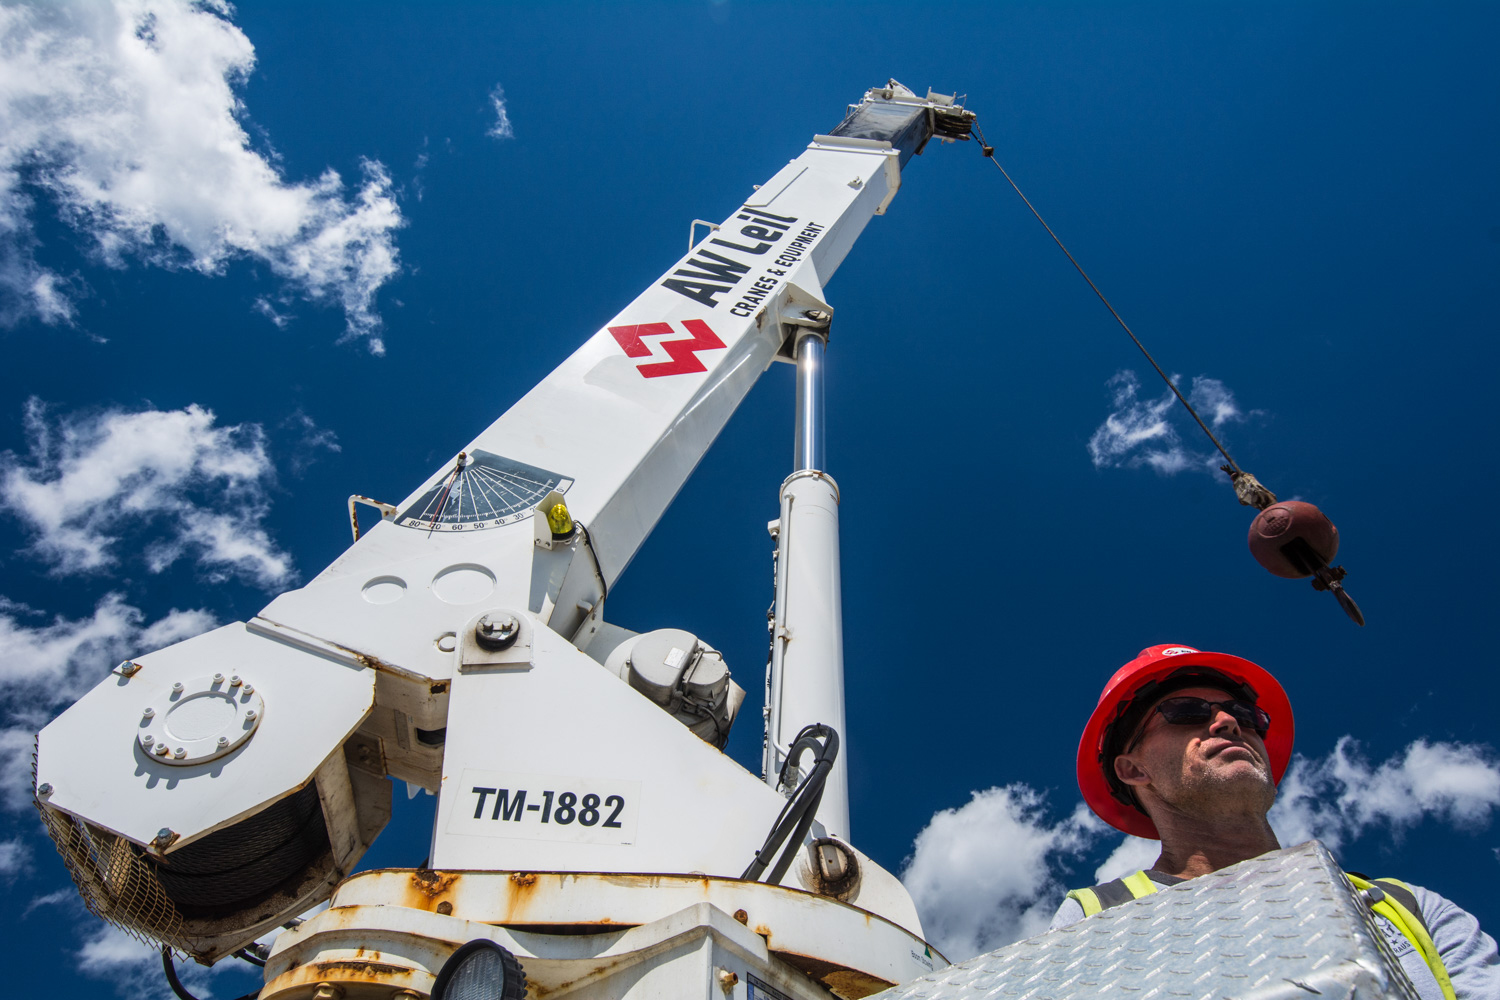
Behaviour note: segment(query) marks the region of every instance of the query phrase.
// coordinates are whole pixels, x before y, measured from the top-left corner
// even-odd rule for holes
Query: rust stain
[[[820,958],[789,952],[775,952],[777,957],[822,984],[838,997],[848,1000],[858,1000],[886,989],[895,984],[864,972],[839,965]]]
[[[524,922],[522,918],[531,900],[535,898],[538,880],[536,873],[524,872],[513,872],[508,877],[507,893],[508,899],[503,915],[503,922]]]
[[[443,873],[426,869],[416,869],[407,880],[407,890],[401,904],[419,909],[431,909],[440,897],[447,893],[460,881],[461,875],[457,873]]]
[[[771,930],[763,924],[757,924],[754,930],[754,932],[769,941],[772,936]]]
[[[392,977],[407,977],[414,971],[410,968],[377,962],[346,960],[333,960],[314,964],[309,967],[318,978],[325,981],[346,982],[352,980],[360,980],[372,982],[383,982]]]
[[[430,687],[430,694],[436,695],[448,692],[449,681],[434,682]]]

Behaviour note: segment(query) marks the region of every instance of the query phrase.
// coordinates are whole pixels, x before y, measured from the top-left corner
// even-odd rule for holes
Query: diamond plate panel
[[[1419,1000],[1365,907],[1322,844],[1313,842],[1274,852],[1108,910],[1064,928],[1025,940],[877,994],[872,1000],[1077,1000],[1100,997],[1266,1000],[1325,998]]]

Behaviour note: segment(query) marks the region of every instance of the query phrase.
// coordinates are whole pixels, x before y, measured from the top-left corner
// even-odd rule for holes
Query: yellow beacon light
[[[567,508],[564,503],[558,502],[550,507],[546,514],[547,522],[554,538],[563,538],[572,534],[575,528],[573,520]]]

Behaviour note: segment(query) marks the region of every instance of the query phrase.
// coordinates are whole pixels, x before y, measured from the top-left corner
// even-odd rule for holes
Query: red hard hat
[[[1142,838],[1160,839],[1153,821],[1132,802],[1126,787],[1113,778],[1113,757],[1123,750],[1117,743],[1133,735],[1148,705],[1173,691],[1193,687],[1215,687],[1254,701],[1270,715],[1271,723],[1264,740],[1274,781],[1279,783],[1289,763],[1294,739],[1293,713],[1285,691],[1270,673],[1251,661],[1228,654],[1200,651],[1191,647],[1167,644],[1150,647],[1119,669],[1107,683],[1086,726],[1078,749],[1077,774],[1083,797],[1096,814],[1117,829]],[[1116,721],[1125,722],[1115,733]]]

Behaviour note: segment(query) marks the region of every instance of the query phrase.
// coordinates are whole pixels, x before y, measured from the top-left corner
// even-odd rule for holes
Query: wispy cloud
[[[124,997],[169,997],[162,975],[161,955],[155,948],[138,941],[112,926],[101,924],[93,917],[83,917],[80,927],[87,936],[75,956],[80,973],[112,985],[116,995]],[[177,966],[178,975],[189,992],[206,1000],[224,996],[238,996],[252,986],[251,976],[260,977],[237,962],[221,962],[209,969],[190,962],[178,961]],[[263,985],[254,981],[253,987]]]
[[[30,847],[23,839],[18,837],[0,842],[0,881],[11,881],[30,866],[32,855]]]
[[[30,454],[24,459],[11,452],[0,454],[0,500],[22,519],[34,538],[29,551],[63,574],[100,570],[118,563],[117,545],[128,534],[143,543],[146,567],[154,573],[189,555],[210,580],[236,576],[270,588],[293,578],[292,561],[271,539],[262,524],[269,508],[267,490],[275,474],[258,424],[218,426],[213,412],[196,405],[173,411],[107,411],[52,419],[38,400],[30,400],[25,415]]]
[[[1500,760],[1490,748],[1474,744],[1415,741],[1397,755],[1375,766],[1362,756],[1354,737],[1344,736],[1327,756],[1315,759],[1296,757],[1284,778],[1270,818],[1282,842],[1292,845],[1316,836],[1334,851],[1372,829],[1397,836],[1429,817],[1459,828],[1481,829],[1500,808]]]
[[[514,138],[514,130],[508,114],[503,87],[497,84],[488,95],[495,115],[495,121],[486,132],[488,136],[498,139],[507,139]]]
[[[292,447],[288,463],[295,474],[303,474],[323,453],[339,453],[342,449],[334,430],[318,425],[312,417],[299,408],[281,424],[281,428],[295,430],[298,434],[297,441]]]
[[[1089,439],[1088,450],[1095,468],[1128,467],[1148,467],[1165,476],[1192,469],[1212,472],[1223,459],[1210,446],[1200,449],[1186,446],[1182,437],[1202,434],[1168,388],[1157,398],[1142,398],[1140,381],[1133,371],[1124,370],[1116,374],[1106,383],[1111,393],[1111,411]],[[1216,432],[1225,425],[1246,419],[1232,392],[1219,380],[1200,375],[1191,380],[1186,397]],[[1183,381],[1175,375],[1174,380],[1180,387]]]
[[[918,835],[901,877],[921,916],[925,933],[950,960],[958,961],[1045,930],[1065,891],[1061,878],[1068,861],[1082,854],[1107,828],[1080,803],[1061,820],[1050,819],[1043,794],[1021,783],[974,792],[968,804],[936,813]]]
[[[68,323],[76,317],[73,282],[38,263],[32,219],[37,195],[51,199],[63,220],[89,239],[99,260],[115,267],[134,257],[159,266],[217,273],[236,257],[257,260],[304,298],[343,306],[349,335],[365,338],[372,352],[382,353],[375,294],[399,269],[394,233],[404,222],[384,166],[363,160],[361,180],[352,191],[332,168],[310,182],[285,179],[274,156],[255,151],[243,123],[247,111],[237,94],[255,65],[254,46],[231,21],[228,3],[185,0],[101,0],[95,3],[20,3],[0,5],[0,215],[0,322],[33,317],[49,324]]]

